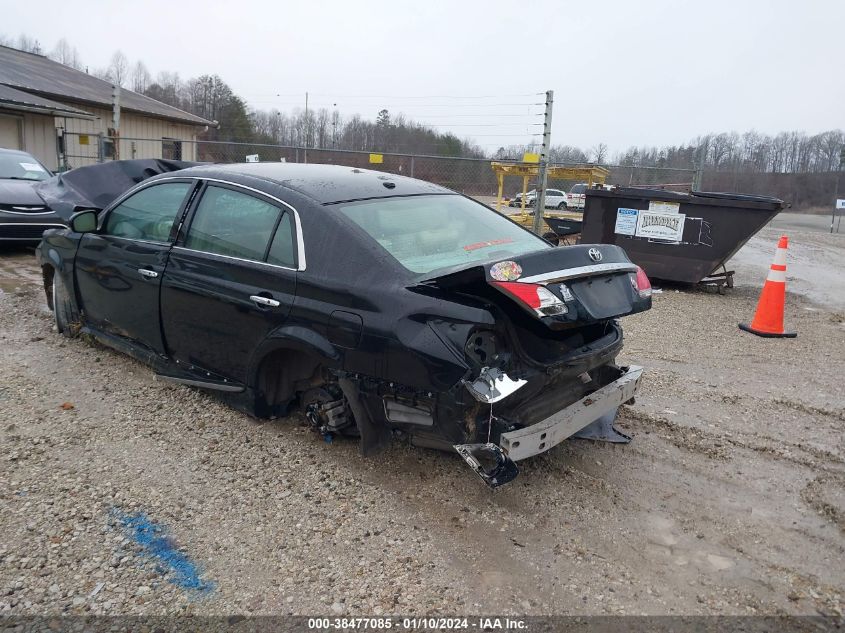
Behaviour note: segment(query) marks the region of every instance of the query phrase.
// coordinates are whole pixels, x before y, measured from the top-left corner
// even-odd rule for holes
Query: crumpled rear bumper
[[[545,452],[619,406],[633,397],[640,384],[643,368],[638,366],[629,366],[619,378],[543,420],[530,426],[501,434],[499,445],[510,460],[517,461]]]

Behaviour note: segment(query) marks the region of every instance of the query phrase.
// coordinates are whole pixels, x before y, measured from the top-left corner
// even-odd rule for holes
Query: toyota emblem
[[[596,262],[600,262],[603,258],[602,253],[596,248],[590,248],[588,252],[590,259]]]

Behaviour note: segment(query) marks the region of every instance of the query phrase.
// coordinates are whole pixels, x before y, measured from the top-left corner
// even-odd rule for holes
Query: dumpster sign
[[[680,202],[650,201],[649,201],[649,206],[648,211],[658,213],[679,213],[680,207]]]
[[[628,208],[618,208],[615,227],[615,233],[617,234],[634,236],[636,233],[636,229],[639,210]]]
[[[682,240],[685,219],[686,215],[679,213],[659,213],[648,211],[639,211],[637,220],[635,236],[673,242],[681,242]]]
[[[685,225],[686,215],[672,210],[658,211],[650,210],[642,210],[620,207],[617,211],[614,233],[618,234],[670,242],[681,242]]]

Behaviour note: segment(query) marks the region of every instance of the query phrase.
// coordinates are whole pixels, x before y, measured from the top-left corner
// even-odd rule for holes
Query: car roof
[[[20,156],[25,157],[32,158],[31,154],[24,151],[6,148],[0,148],[0,153]]]
[[[315,164],[265,162],[260,163],[219,164],[198,166],[170,173],[169,176],[185,176],[227,179],[237,183],[239,176],[267,181],[296,191],[322,204],[373,198],[412,195],[437,194],[455,194],[451,190],[432,183],[393,174],[347,166]]]

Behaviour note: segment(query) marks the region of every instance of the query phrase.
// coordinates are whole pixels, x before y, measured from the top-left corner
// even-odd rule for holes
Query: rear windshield
[[[481,261],[514,257],[525,253],[552,247],[545,241],[481,204],[457,195],[437,195],[381,199],[348,204],[340,207],[341,211],[373,238],[408,270],[422,274]]]
[[[585,193],[587,185],[585,184],[577,184],[572,186],[570,193],[575,194],[581,194]]]

